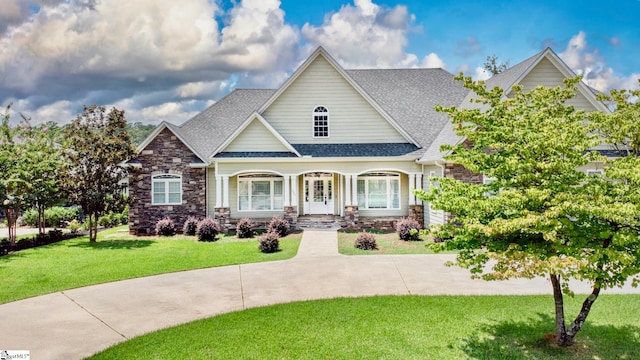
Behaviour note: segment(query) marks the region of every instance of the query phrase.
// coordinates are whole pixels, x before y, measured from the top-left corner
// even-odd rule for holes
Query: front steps
[[[297,226],[302,229],[340,229],[342,226],[343,219],[341,216],[331,215],[306,215],[302,216],[299,216],[297,220]]]

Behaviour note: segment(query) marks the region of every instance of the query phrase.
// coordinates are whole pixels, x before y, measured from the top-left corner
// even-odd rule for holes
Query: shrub
[[[238,221],[236,228],[236,234],[238,238],[250,238],[254,236],[254,229],[255,224],[251,219],[247,218],[243,218]]]
[[[259,237],[259,250],[265,253],[273,253],[279,251],[279,240],[280,236],[276,231],[271,230]]]
[[[98,221],[98,225],[101,227],[110,227],[111,225],[111,221],[109,215],[107,214],[108,215],[103,215],[99,217]]]
[[[401,240],[410,241],[416,241],[420,240],[420,224],[415,219],[405,218],[397,223],[396,227],[396,231]]]
[[[45,227],[57,227],[66,222],[69,222],[78,218],[80,211],[78,207],[52,207],[45,210]],[[37,209],[33,208],[25,211],[22,215],[22,219],[26,225],[33,227],[37,227],[38,214]]]
[[[377,250],[377,246],[376,239],[374,235],[365,231],[363,231],[357,235],[355,242],[355,247],[359,249],[366,250]]]
[[[156,229],[156,234],[162,236],[173,236],[175,233],[175,227],[174,223],[169,217],[165,217],[157,222],[156,224],[155,231]]]
[[[283,218],[279,216],[274,216],[271,220],[268,226],[267,231],[267,232],[274,231],[280,236],[278,237],[283,237],[287,235],[289,232],[289,225],[287,221]]]
[[[210,217],[206,217],[199,222],[197,226],[196,234],[199,241],[217,241],[217,236],[222,230],[220,224],[214,220]]]
[[[198,219],[194,216],[189,216],[185,221],[183,227],[183,234],[187,235],[192,236],[196,235],[196,233],[198,225]]]
[[[77,219],[73,219],[68,225],[67,227],[71,233],[75,233],[81,228],[81,224],[79,223]]]

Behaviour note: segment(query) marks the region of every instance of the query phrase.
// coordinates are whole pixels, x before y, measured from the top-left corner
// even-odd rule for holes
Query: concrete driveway
[[[454,255],[392,255],[342,256],[337,253],[337,235],[336,231],[306,230],[303,236],[298,255],[290,260],[229,266],[181,272],[134,279],[74,289],[0,305],[0,349],[29,350],[32,359],[81,359],[117,343],[143,334],[179,324],[224,313],[255,307],[302,300],[379,295],[442,295],[551,294],[550,284],[544,279],[487,282],[470,279],[468,271],[443,265]],[[640,293],[640,289],[628,287],[606,291],[606,293]],[[575,283],[573,287],[577,292],[586,293],[591,291],[586,284]]]

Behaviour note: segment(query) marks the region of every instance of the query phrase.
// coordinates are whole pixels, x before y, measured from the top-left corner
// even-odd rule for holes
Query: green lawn
[[[87,236],[17,252],[8,256],[0,257],[0,304],[33,296],[100,283],[178,271],[227,265],[287,259],[293,257],[297,252],[302,233],[294,233],[280,240],[281,251],[267,255],[259,251],[257,239],[240,240],[232,236],[225,236],[216,242],[199,242],[193,237],[178,236],[169,238],[155,237],[137,237],[129,235],[124,226],[99,233],[97,243],[89,243]]]
[[[548,342],[548,335],[554,331],[552,296],[388,296],[352,299],[338,299],[285,304],[231,313],[163,330],[127,341],[96,355],[92,359],[163,359],[178,358],[203,359],[522,359],[640,359],[640,324],[636,315],[640,301],[640,295],[603,295],[595,304],[584,328],[576,337],[576,344],[570,348],[559,348]],[[569,299],[568,312],[575,315],[580,305],[579,298]]]
[[[378,250],[362,250],[355,248],[355,241],[359,232],[353,231],[338,231],[338,238],[339,253],[346,255],[391,254],[433,254],[434,252],[425,246],[427,241],[431,241],[429,235],[421,235],[421,241],[408,241],[400,240],[399,236],[394,232],[384,231],[368,230],[367,232],[375,235]]]

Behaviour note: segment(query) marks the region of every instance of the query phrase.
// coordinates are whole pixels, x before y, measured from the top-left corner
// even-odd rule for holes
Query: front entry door
[[[312,175],[305,176],[304,187],[305,185],[305,214],[333,214],[333,180],[330,174],[324,175]]]

